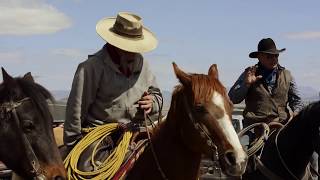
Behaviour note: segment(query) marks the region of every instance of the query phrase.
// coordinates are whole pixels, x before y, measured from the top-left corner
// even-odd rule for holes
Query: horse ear
[[[180,82],[184,85],[186,85],[190,83],[191,82],[191,78],[189,74],[186,73],[179,69],[177,65],[173,62],[172,65],[173,63],[173,68],[176,75]]]
[[[23,79],[31,82],[34,82],[34,79],[31,73],[32,72],[30,72],[26,73],[23,77]]]
[[[7,73],[3,67],[1,67],[2,71],[3,81],[4,83],[9,84],[12,82],[14,82],[13,76],[12,78],[8,73]]]
[[[209,69],[208,74],[211,78],[218,79],[219,79],[218,75],[218,71],[217,66],[216,64],[212,64]]]

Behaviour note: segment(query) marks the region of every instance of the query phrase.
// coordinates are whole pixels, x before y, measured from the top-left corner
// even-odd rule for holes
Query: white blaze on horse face
[[[224,99],[222,95],[216,91],[213,94],[212,101],[214,104],[223,110],[224,114],[222,118],[217,120],[219,125],[223,131],[228,140],[235,150],[243,150],[242,146],[237,135],[233,126],[230,119],[229,115],[227,115],[226,110],[224,104]]]

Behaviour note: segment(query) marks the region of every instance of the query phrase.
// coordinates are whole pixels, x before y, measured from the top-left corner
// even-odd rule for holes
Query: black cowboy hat
[[[285,48],[279,50],[277,49],[275,44],[273,40],[270,38],[266,38],[261,40],[260,41],[258,45],[258,51],[251,52],[249,55],[250,58],[257,58],[257,54],[260,53],[274,54],[278,54],[286,50]]]

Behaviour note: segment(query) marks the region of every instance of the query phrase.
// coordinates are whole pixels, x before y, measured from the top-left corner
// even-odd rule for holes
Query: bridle
[[[207,145],[212,148],[213,148],[213,152],[217,154],[215,155],[218,155],[217,147],[212,138],[209,134],[210,133],[206,131],[194,117],[192,113],[192,111],[188,105],[187,99],[186,96],[183,96],[183,100],[184,106],[188,115],[189,118],[194,127],[200,134],[202,138],[206,139]]]
[[[22,140],[23,144],[26,148],[27,152],[27,158],[29,163],[32,168],[30,171],[31,174],[34,174],[33,179],[36,180],[42,180],[46,179],[44,175],[44,171],[42,170],[38,159],[34,152],[29,140],[25,134],[26,133],[22,133]],[[24,103],[29,101],[32,102],[30,98],[28,97],[27,97],[19,101],[15,102],[12,101],[3,103],[0,106],[0,120],[7,120],[13,117],[14,121],[18,127],[21,127],[20,123],[21,121],[18,116],[16,109]]]

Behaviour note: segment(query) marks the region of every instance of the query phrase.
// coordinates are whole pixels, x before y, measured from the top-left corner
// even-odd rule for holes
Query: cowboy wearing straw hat
[[[137,15],[126,12],[119,12],[117,17],[105,18],[99,21],[96,26],[97,33],[107,42],[103,48],[83,62],[79,64],[74,77],[70,94],[67,104],[66,115],[66,120],[64,126],[64,141],[67,146],[72,147],[81,137],[81,128],[95,126],[116,121],[120,119],[125,119],[138,121],[143,119],[143,111],[152,116],[156,116],[159,111],[162,103],[162,97],[154,76],[149,68],[148,64],[141,54],[155,49],[157,45],[157,40],[153,33],[142,25],[142,19]]]
[[[278,50],[274,42],[271,38],[261,39],[258,45],[258,50],[250,53],[249,58],[258,59],[258,63],[254,66],[246,68],[246,69],[241,75],[230,90],[229,95],[232,102],[236,104],[245,100],[246,106],[243,112],[244,119],[243,122],[245,127],[258,122],[270,123],[272,121],[276,121],[285,124],[290,118],[292,111],[296,113],[302,108],[301,100],[297,92],[296,86],[290,71],[279,65],[278,60],[279,54],[285,50],[285,48]]]

